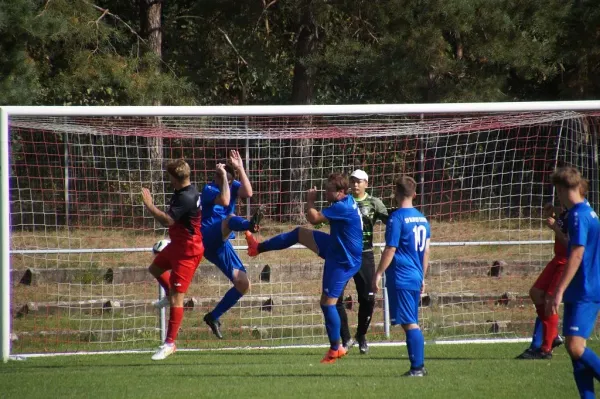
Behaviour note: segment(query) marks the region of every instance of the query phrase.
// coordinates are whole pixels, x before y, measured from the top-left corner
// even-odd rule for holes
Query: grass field
[[[563,347],[556,349],[553,361],[526,361],[513,359],[527,344],[504,343],[500,344],[438,345],[426,345],[426,366],[430,374],[424,378],[400,378],[409,366],[405,347],[372,347],[370,355],[360,356],[355,350],[333,365],[321,365],[319,361],[326,349],[246,350],[232,351],[180,352],[161,362],[150,361],[150,354],[104,355],[37,358],[0,364],[0,398],[71,398],[94,397],[110,398],[209,397],[213,398],[266,397],[387,398],[391,397],[414,398],[560,398],[577,397],[577,391],[573,380],[571,363]],[[591,349],[600,350],[600,344],[592,342]]]

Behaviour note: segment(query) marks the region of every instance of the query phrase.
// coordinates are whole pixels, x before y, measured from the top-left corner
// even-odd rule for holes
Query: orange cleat
[[[249,256],[254,257],[258,255],[259,254],[258,247],[258,242],[251,232],[247,231],[245,233],[245,237],[247,242],[248,248],[247,252]]]
[[[341,344],[337,350],[329,349],[325,356],[324,357],[320,362],[324,364],[331,364],[336,363],[337,359],[341,358],[346,355],[347,351]]]

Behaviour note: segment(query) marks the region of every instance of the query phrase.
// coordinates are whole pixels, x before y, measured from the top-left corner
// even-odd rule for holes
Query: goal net
[[[172,192],[164,169],[168,159],[185,158],[192,168],[192,182],[199,188],[213,179],[215,168],[232,148],[240,151],[255,192],[252,198],[237,203],[237,214],[248,215],[261,204],[268,208],[259,239],[264,239],[306,222],[303,206],[307,189],[316,185],[323,192],[323,180],[332,172],[350,173],[357,167],[369,173],[369,192],[391,208],[393,181],[403,173],[414,177],[419,184],[416,206],[430,219],[432,234],[432,259],[421,304],[421,324],[427,340],[443,340],[528,337],[536,314],[528,298],[528,289],[552,255],[553,236],[540,215],[544,203],[558,204],[548,177],[558,165],[576,165],[590,182],[588,198],[594,209],[600,209],[598,150],[600,111],[556,111],[536,112],[383,114],[373,111],[340,115],[271,115],[267,106],[261,116],[213,116],[198,107],[199,116],[128,116],[117,107],[111,116],[9,115],[10,279],[10,337],[12,354],[140,349],[154,349],[161,341],[161,317],[151,304],[157,299],[158,286],[147,270],[153,259],[150,247],[167,233],[142,206],[141,187],[149,188],[158,207],[163,209]],[[233,242],[247,268],[252,285],[248,294],[222,319],[225,340],[217,341],[202,320],[231,286],[217,268],[203,259],[185,299],[185,317],[178,340],[179,348],[211,348],[233,346],[278,346],[327,342],[319,302],[322,261],[306,249],[295,248],[248,258],[242,234]],[[386,337],[382,297],[378,298],[369,336],[370,341],[405,339],[399,328]],[[357,296],[351,280],[344,297],[353,334],[357,323]],[[383,244],[384,225],[375,226],[376,260]],[[319,206],[327,206],[321,194]]]

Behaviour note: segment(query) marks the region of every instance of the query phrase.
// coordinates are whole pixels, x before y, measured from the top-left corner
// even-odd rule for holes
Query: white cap
[[[352,171],[351,177],[353,177],[357,179],[362,180],[368,181],[368,176],[366,172],[360,169],[358,169],[353,172]]]

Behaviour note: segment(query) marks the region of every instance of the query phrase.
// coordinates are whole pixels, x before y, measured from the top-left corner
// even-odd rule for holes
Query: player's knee
[[[565,346],[570,357],[575,360],[579,359],[583,354],[585,350],[585,341],[579,337],[567,336],[566,339]]]
[[[169,297],[170,306],[173,307],[183,307],[184,301],[184,293],[176,292],[175,290]]]
[[[238,273],[238,274],[234,279],[233,284],[234,282],[234,287],[242,294],[246,294],[250,288],[250,282],[245,273]]]
[[[531,287],[529,291],[529,295],[532,301],[536,304],[540,303],[544,303],[544,292],[535,287]]]

